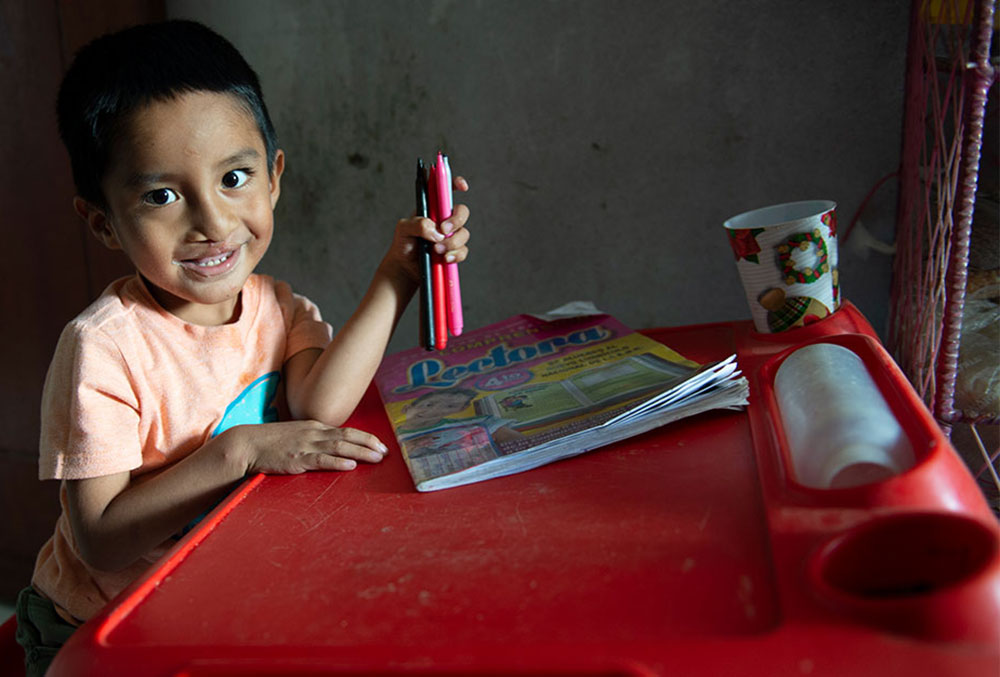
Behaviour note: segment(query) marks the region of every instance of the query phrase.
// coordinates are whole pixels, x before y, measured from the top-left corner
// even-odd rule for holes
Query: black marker
[[[434,350],[435,344],[435,329],[432,287],[431,258],[432,244],[421,237],[419,244],[420,288],[419,292],[420,318],[420,335],[421,345],[428,350]],[[422,159],[418,157],[417,164],[415,188],[416,202],[416,216],[427,218],[429,214],[426,171]]]

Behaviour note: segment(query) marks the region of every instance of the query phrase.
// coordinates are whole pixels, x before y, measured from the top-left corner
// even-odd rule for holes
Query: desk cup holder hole
[[[988,526],[972,518],[953,513],[909,513],[878,518],[853,528],[828,542],[810,561],[810,577],[821,597],[828,605],[860,622],[892,632],[928,640],[995,642],[1000,616],[995,600],[1000,574],[996,532]]]
[[[824,586],[837,594],[864,600],[888,600],[926,595],[944,590],[970,580],[986,568],[996,555],[997,544],[994,534],[974,520],[956,515],[942,514],[916,514],[884,518],[857,528],[834,540],[820,555],[819,576]]]

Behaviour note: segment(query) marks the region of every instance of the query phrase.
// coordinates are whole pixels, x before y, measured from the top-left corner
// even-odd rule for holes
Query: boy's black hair
[[[107,207],[100,184],[107,170],[114,139],[129,115],[138,108],[152,102],[168,100],[186,93],[201,91],[227,93],[236,96],[253,116],[265,143],[268,171],[272,171],[277,149],[276,135],[264,102],[257,75],[231,43],[202,24],[184,20],[172,20],[159,23],[140,25],[98,38],[81,49],[76,55],[61,84],[57,101],[57,113],[60,135],[69,153],[76,189],[82,198],[100,207]]]

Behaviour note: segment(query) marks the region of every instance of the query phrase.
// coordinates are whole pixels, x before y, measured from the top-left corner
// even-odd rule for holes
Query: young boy
[[[282,283],[253,272],[270,243],[285,157],[278,147],[255,74],[231,43],[197,23],[175,21],[135,28],[101,38],[81,50],[65,77],[58,97],[59,130],[70,155],[77,192],[73,208],[99,240],[129,257],[138,274],[115,282],[63,331],[47,376],[42,403],[40,478],[61,480],[61,514],[53,536],[39,554],[31,587],[22,592],[17,607],[19,640],[25,647],[29,674],[41,673],[74,627],[92,616],[170,547],[187,524],[205,513],[249,473],[299,473],[310,470],[346,470],[383,460],[387,448],[370,433],[339,427],[354,409],[376,370],[395,325],[417,286],[416,247],[423,237],[450,261],[466,259],[468,209],[461,204],[440,228],[426,218],[402,218],[360,305],[334,338],[314,305]],[[467,191],[467,183],[458,177],[455,188]]]

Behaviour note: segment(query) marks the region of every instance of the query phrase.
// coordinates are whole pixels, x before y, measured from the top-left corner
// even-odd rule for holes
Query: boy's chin
[[[186,282],[180,285],[158,285],[147,278],[146,282],[156,301],[168,312],[187,321],[197,324],[221,324],[234,320],[233,314],[241,291],[248,276],[232,275],[223,280],[202,281],[197,283]]]

